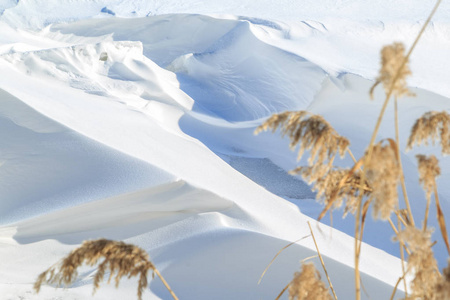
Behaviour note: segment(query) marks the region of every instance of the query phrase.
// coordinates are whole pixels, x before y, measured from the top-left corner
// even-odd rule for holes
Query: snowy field
[[[281,253],[258,286],[257,281],[270,260],[284,245],[310,234],[306,221],[310,221],[339,299],[354,299],[353,216],[341,219],[339,211],[334,214],[332,230],[328,216],[320,224],[315,221],[322,209],[310,187],[299,178],[286,174],[297,165],[296,154],[289,150],[288,141],[277,134],[265,133],[255,136],[252,132],[271,114],[288,110],[307,110],[324,116],[340,134],[349,138],[353,153],[360,158],[368,143],[385,95],[381,87],[377,88],[374,101],[370,101],[368,92],[378,74],[381,46],[398,41],[410,46],[435,3],[419,0],[336,1],[326,0],[197,0],[131,1],[123,0],[0,0],[0,258],[0,300],[33,299],[135,299],[137,280],[122,280],[119,289],[105,283],[92,297],[93,268],[84,268],[75,284],[67,289],[44,286],[37,296],[32,289],[37,276],[87,239],[105,238],[124,241],[144,248],[180,299],[274,299],[300,267],[300,261],[317,253],[311,238],[306,238]],[[410,59],[413,74],[407,81],[416,96],[403,98],[399,101],[402,157],[408,190],[417,219],[422,219],[426,200],[418,182],[416,153],[437,153],[437,146],[405,152],[406,140],[416,119],[429,110],[450,110],[450,1],[444,1]],[[361,265],[364,299],[388,299],[398,278],[402,275],[398,244],[391,241],[393,233],[388,223],[367,219]],[[442,172],[437,183],[443,211],[450,219],[450,159],[439,156]],[[155,278],[145,292],[143,299],[171,299],[160,280]],[[394,137],[393,107],[388,107],[378,138]],[[447,264],[447,252],[437,229],[434,249],[440,269]],[[341,166],[352,166],[350,157],[336,162]],[[431,210],[431,226],[437,228],[435,209]],[[311,259],[322,272],[318,258]]]

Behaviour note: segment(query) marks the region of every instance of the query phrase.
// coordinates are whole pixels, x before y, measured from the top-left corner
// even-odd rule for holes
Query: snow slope
[[[0,299],[86,299],[90,297],[93,269],[86,268],[74,286],[67,290],[45,287],[39,296],[32,293],[32,284],[37,275],[86,239],[104,237],[133,243],[145,248],[181,299],[239,299],[274,299],[299,267],[299,261],[316,253],[311,238],[303,239],[280,256],[258,287],[257,282],[261,273],[276,252],[286,244],[309,234],[308,219],[312,224],[322,208],[311,199],[315,197],[304,182],[285,173],[296,165],[295,156],[287,147],[287,141],[268,133],[255,137],[252,132],[265,118],[276,112],[305,109],[324,115],[340,133],[349,137],[355,154],[362,155],[381,105],[382,91],[377,89],[375,101],[369,102],[367,93],[378,70],[378,52],[382,45],[397,40],[410,44],[432,6],[415,0],[405,11],[403,1],[377,1],[364,6],[358,1],[228,1],[226,5],[216,1],[59,1],[24,0],[3,2],[0,6],[0,138],[0,196],[0,254],[9,259],[0,261]],[[405,140],[413,121],[425,111],[449,109],[449,52],[449,4],[444,4],[412,57],[413,76],[409,81],[418,97],[400,101],[402,134]],[[370,221],[366,229],[362,263],[363,282],[370,298],[387,299],[400,273],[400,261],[389,254],[397,255],[398,246],[390,241],[392,234],[387,224]],[[333,224],[339,231],[322,224],[313,227],[338,295],[345,299],[353,298],[353,260],[352,217],[342,220],[335,217]],[[424,207],[423,193],[417,185],[414,152],[403,152],[402,156],[418,219]],[[104,284],[94,299],[123,299],[135,294],[136,281],[122,282],[119,290]],[[152,299],[169,299],[169,295],[157,278],[143,296]],[[380,131],[380,138],[394,134],[391,108]],[[445,264],[447,256],[438,233],[435,251],[441,267]],[[448,191],[439,189],[444,211],[450,211]],[[446,170],[437,184],[443,187],[450,175]],[[449,165],[448,159],[441,158],[442,169]],[[346,159],[339,163],[350,165],[352,161]]]

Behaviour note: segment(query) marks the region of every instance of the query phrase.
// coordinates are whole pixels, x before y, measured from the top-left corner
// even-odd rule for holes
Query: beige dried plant
[[[385,46],[381,51],[381,66],[380,73],[375,83],[370,90],[370,94],[373,99],[374,88],[380,83],[382,83],[386,94],[388,94],[391,88],[394,96],[398,98],[405,95],[414,95],[408,89],[406,83],[406,77],[412,74],[408,65],[408,61],[402,66],[405,59],[405,48],[403,44],[398,42]],[[403,69],[399,70],[401,66]]]
[[[359,173],[360,172],[355,172],[348,176],[350,169],[338,168],[333,168],[324,176],[315,181],[312,188],[316,193],[316,200],[320,203],[327,205],[334,194],[334,200],[332,204],[331,210],[339,208],[345,203],[344,218],[349,213],[355,214],[356,204],[359,197],[361,179]],[[289,173],[299,174],[304,178],[309,178],[311,173],[313,172],[312,167],[299,167]],[[364,190],[364,196],[368,197],[372,190],[366,180]],[[340,188],[339,182],[346,176],[348,177]]]
[[[426,206],[425,215],[423,223],[423,228],[426,229],[428,220],[429,211],[431,200],[431,194],[437,190],[436,182],[436,178],[440,173],[440,169],[437,158],[433,155],[427,157],[424,155],[415,155],[418,161],[419,181],[425,191],[427,201]]]
[[[58,286],[72,284],[76,279],[78,275],[77,269],[83,265],[93,266],[100,262],[98,269],[94,277],[94,284],[93,294],[98,289],[104,277],[106,271],[110,272],[108,284],[115,275],[115,284],[117,288],[122,277],[130,277],[139,276],[139,280],[137,294],[139,300],[142,299],[142,295],[143,291],[148,285],[147,275],[148,271],[157,271],[146,252],[142,249],[134,245],[128,244],[118,241],[114,241],[103,239],[86,241],[78,248],[74,250],[58,264],[51,267],[39,275],[34,285],[34,289],[38,293],[42,284],[46,283],[55,284]]]
[[[443,271],[443,275],[439,281],[436,287],[436,300],[446,300],[450,299],[450,261],[449,259],[449,264]]]
[[[437,284],[441,281],[441,275],[438,270],[436,260],[433,255],[431,238],[432,230],[422,230],[412,226],[407,226],[404,230],[399,233],[395,239],[402,242],[407,245],[410,251],[410,255],[408,257],[407,272],[414,275],[411,284],[412,292],[407,299],[434,299]]]
[[[419,181],[426,193],[428,199],[430,198],[432,193],[436,188],[436,179],[440,174],[441,171],[439,166],[439,162],[437,158],[433,155],[428,157],[424,155],[415,155],[418,161]]]
[[[333,299],[328,290],[324,282],[322,282],[320,274],[312,263],[302,264],[301,271],[294,274],[294,278],[289,287],[289,300],[331,300]]]
[[[339,135],[331,125],[321,116],[311,114],[305,111],[298,111],[294,112],[289,111],[278,114],[275,114],[268,118],[263,124],[256,128],[255,134],[271,129],[274,133],[277,129],[281,129],[282,136],[288,136],[290,140],[290,148],[293,150],[298,147],[298,161],[302,156],[307,149],[310,153],[308,161],[308,165],[312,167],[306,181],[311,183],[324,176],[331,169],[333,161],[337,154],[343,157],[349,145],[348,139]]]
[[[427,146],[430,138],[434,146],[436,141],[440,141],[442,153],[446,155],[450,154],[450,132],[449,128],[450,124],[450,115],[445,111],[439,112],[431,111],[424,114],[418,119],[416,121],[412,129],[408,142],[407,149],[410,149],[416,144],[420,146],[423,142]]]
[[[373,146],[372,154],[364,167],[365,177],[372,189],[368,200],[373,202],[373,216],[375,219],[379,218],[383,220],[387,220],[398,205],[398,194],[397,189],[400,179],[401,171],[397,153],[396,143],[392,140],[388,139],[388,144],[384,145],[384,142],[382,141]]]

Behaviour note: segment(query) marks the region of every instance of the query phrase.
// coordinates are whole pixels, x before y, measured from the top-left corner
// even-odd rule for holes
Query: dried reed
[[[295,241],[288,244],[279,250],[267,266],[264,270],[260,277],[259,282],[258,280],[258,285],[260,284],[263,278],[270,267],[277,257],[286,249],[300,241],[306,238],[310,237],[310,235],[307,235]]]
[[[437,217],[438,223],[440,227],[441,234],[446,245],[447,250],[450,255],[450,243],[446,226],[445,218],[441,207],[437,191],[437,190],[436,186],[434,191],[437,213]]]
[[[437,176],[439,176],[441,171],[439,165],[439,161],[434,155],[428,156],[418,154],[416,157],[418,161],[419,181],[423,187],[427,195],[427,198],[431,196],[432,193],[436,187],[436,180]]]
[[[319,273],[315,267],[311,262],[306,264],[302,264],[301,272],[295,272],[293,280],[289,286],[289,300],[331,300],[333,299],[324,283],[321,281],[321,277]]]
[[[295,148],[300,141],[298,160],[307,149],[311,152],[307,167],[299,167],[292,172],[298,173],[314,187],[325,206],[318,219],[322,219],[328,210],[341,206],[345,196],[354,204],[350,206],[355,213],[355,291],[357,300],[361,299],[361,287],[359,265],[364,224],[369,205],[373,203],[373,217],[389,220],[394,230],[395,226],[390,219],[390,214],[398,208],[397,185],[402,179],[402,170],[398,146],[399,142],[398,133],[395,141],[389,139],[389,146],[382,143],[374,144],[391,95],[398,97],[411,94],[406,85],[406,77],[411,74],[408,64],[411,55],[427,26],[440,5],[441,0],[437,0],[435,5],[406,55],[404,46],[398,42],[387,46],[381,50],[382,66],[377,81],[370,91],[371,96],[377,84],[382,83],[386,92],[386,96],[373,131],[364,157],[357,161],[351,169],[344,172],[334,169],[332,164],[337,152],[342,156],[348,148],[349,143],[345,138],[338,136],[325,120],[318,116],[309,117],[307,112],[290,112],[274,115],[258,128],[255,133],[270,129],[275,132],[280,127],[283,135],[288,135],[291,140],[290,147]],[[407,269],[403,275],[409,271],[414,274],[411,299],[429,299],[440,275],[432,253],[429,230],[420,230],[416,228],[407,197],[404,182],[401,182],[409,214],[402,217],[398,214],[399,220],[407,225],[405,230],[398,232],[397,237],[409,255]],[[450,153],[448,122],[446,112],[442,122],[423,129],[431,117],[427,116],[426,120],[416,126],[408,142],[409,148],[415,143],[427,142],[428,138],[437,139],[437,133],[439,129],[443,154]],[[306,299],[296,295],[302,282],[306,286],[307,278],[315,277],[316,269],[306,270],[306,265],[302,265],[302,273],[296,273],[293,281],[285,287],[277,299],[289,288],[291,298]],[[438,202],[437,193],[435,188],[439,224],[443,223],[443,215]],[[360,167],[364,167],[363,171],[358,174]],[[354,191],[356,187],[360,188],[358,192]],[[319,299],[317,295],[310,299]],[[369,199],[364,202],[364,195]],[[444,239],[447,243],[448,239],[445,235]],[[323,297],[331,298],[329,294]]]
[[[406,85],[406,77],[412,74],[408,65],[408,59],[405,55],[405,49],[403,44],[397,42],[386,46],[381,51],[381,66],[380,73],[375,83],[370,90],[370,94],[373,99],[374,88],[380,83],[382,83],[387,95],[392,88],[394,97],[400,97],[406,95],[413,95],[408,89]]]
[[[288,136],[290,140],[290,146],[293,150],[298,146],[298,154],[297,159],[301,158],[307,149],[310,153],[308,164],[311,168],[307,178],[307,182],[313,182],[322,177],[331,169],[333,161],[337,154],[343,157],[349,145],[349,140],[339,135],[329,123],[321,116],[311,114],[305,111],[290,112],[289,111],[278,114],[274,114],[255,130],[255,134],[271,129],[274,133],[277,129],[281,129],[282,136]]]
[[[399,233],[395,239],[407,245],[411,252],[408,257],[407,272],[413,274],[413,278],[411,282],[411,295],[406,299],[434,299],[435,291],[436,286],[441,279],[441,275],[438,271],[437,264],[432,251],[431,232],[430,230],[421,230],[412,226],[407,226],[404,230]]]
[[[437,158],[433,155],[427,157],[424,155],[415,155],[418,161],[419,181],[426,193],[426,197],[427,201],[424,220],[423,225],[424,230],[426,229],[428,220],[430,201],[431,203],[431,196],[432,192],[436,189],[436,178],[440,173],[440,169]]]
[[[409,199],[407,192],[405,179],[399,147],[397,147],[397,155],[401,173],[400,178],[401,186],[407,213],[408,213],[410,221],[411,221],[412,225],[415,225],[414,216],[413,216],[411,207]],[[398,109],[398,100],[396,97],[394,103],[395,125],[395,141],[399,146],[400,144],[399,124]]]
[[[141,300],[143,291],[148,286],[147,274],[149,270],[153,271],[161,278],[171,294],[177,300],[177,298],[153,264],[149,259],[148,254],[142,249],[134,245],[126,244],[122,242],[114,241],[103,239],[98,240],[86,241],[78,248],[74,250],[58,264],[51,267],[39,275],[34,285],[34,289],[38,293],[42,284],[45,283],[55,284],[59,286],[63,284],[67,286],[74,282],[78,275],[77,269],[83,265],[94,266],[102,259],[104,260],[99,264],[98,269],[94,277],[94,286],[93,293],[95,293],[104,277],[106,271],[110,271],[108,282],[109,283],[116,273],[114,280],[117,288],[121,277],[130,277],[139,276],[138,290],[137,293],[138,299]]]
[[[449,264],[443,271],[443,275],[437,285],[435,291],[436,292],[435,299],[438,300],[445,300],[450,299],[450,262],[449,260]]]
[[[350,173],[350,169],[337,168],[333,168],[324,176],[316,180],[313,184],[313,189],[316,193],[316,200],[321,203],[328,205],[330,200],[333,199],[330,210],[340,208],[345,201],[344,217],[349,212],[353,214],[355,212],[357,200],[359,196],[360,177],[359,172],[354,172]],[[310,174],[313,172],[312,167],[299,167],[289,173],[295,174],[299,174],[304,178],[309,178]],[[365,196],[369,196],[372,190],[366,180],[364,190]],[[340,185],[341,180],[345,181]]]
[[[428,141],[430,138],[434,146],[436,141],[440,141],[442,152],[444,155],[450,154],[450,132],[449,128],[450,124],[450,115],[445,111],[439,112],[431,111],[422,115],[415,123],[412,129],[408,142],[407,149],[411,149],[415,144],[420,145],[423,143],[428,146]]]
[[[312,229],[309,220],[307,223],[309,227],[314,244],[318,255],[322,266],[326,276],[328,282],[333,295],[334,299],[337,300],[337,297],[334,289],[326,267],[321,254],[318,246]]]
[[[384,220],[387,220],[398,204],[398,198],[397,187],[400,180],[401,171],[397,154],[397,148],[396,144],[393,140],[388,139],[389,143],[386,145],[381,141],[372,147],[372,155],[370,159],[366,159],[364,169],[365,176],[372,190],[369,196],[369,201],[373,201],[373,216],[375,219],[380,218]]]

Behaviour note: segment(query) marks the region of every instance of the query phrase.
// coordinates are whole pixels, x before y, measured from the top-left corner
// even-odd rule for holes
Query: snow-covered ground
[[[349,137],[354,155],[361,156],[373,129],[383,98],[382,88],[376,89],[374,102],[369,100],[368,92],[379,70],[379,50],[384,45],[398,40],[410,46],[434,4],[423,1],[252,0],[208,1],[180,0],[151,1],[101,0],[5,0],[0,2],[0,286],[0,299],[91,299],[93,269],[85,268],[75,285],[65,290],[47,286],[37,296],[31,289],[37,275],[86,240],[103,237],[133,243],[145,249],[180,299],[274,299],[299,267],[301,260],[315,254],[314,242],[307,237],[281,254],[258,286],[259,276],[278,250],[287,244],[309,234],[308,221],[314,222],[322,208],[314,200],[314,195],[303,181],[286,173],[297,165],[296,155],[289,150],[287,141],[275,134],[265,133],[254,137],[253,130],[274,112],[306,109],[324,116],[340,134]],[[412,124],[425,110],[450,110],[450,4],[444,1],[411,58],[412,76],[408,82],[417,96],[399,100],[402,150]],[[397,244],[390,241],[393,234],[388,224],[369,220],[366,227],[361,265],[363,285],[371,299],[388,299],[401,272]],[[342,219],[335,212],[332,229],[325,224],[313,226],[334,286],[340,299],[354,298],[353,261],[353,217]],[[421,220],[425,205],[424,194],[418,184],[414,151],[402,152],[407,185],[416,218]],[[132,279],[122,282],[119,290],[104,283],[92,299],[131,299],[135,296],[137,283]],[[440,156],[442,174],[437,183],[444,212],[450,216],[450,191],[446,185],[450,178],[450,161]],[[144,299],[170,299],[170,295],[156,278],[144,294]],[[393,110],[389,107],[378,138],[394,136]],[[433,247],[441,267],[446,266],[447,252],[437,231],[432,237],[439,242]],[[347,158],[337,163],[350,166],[351,160]]]

